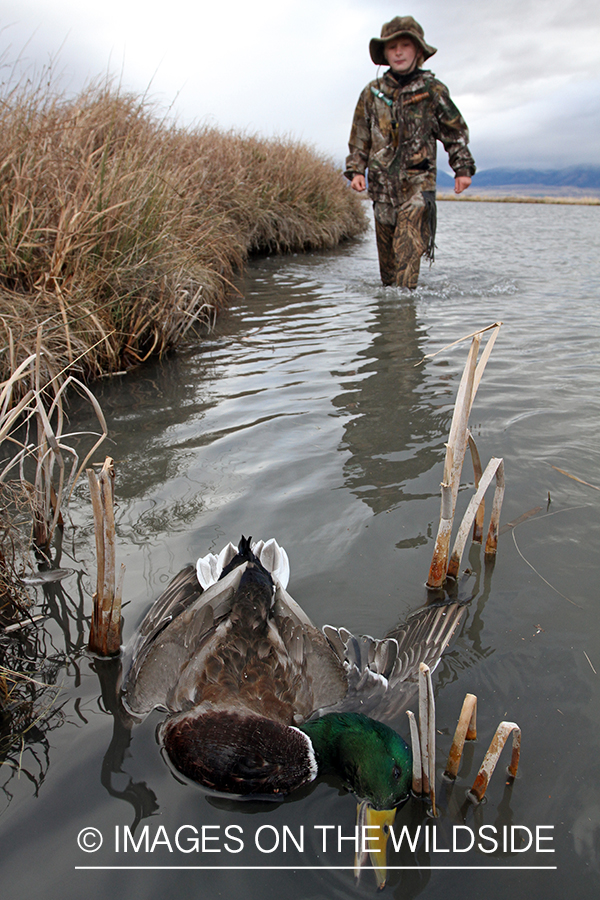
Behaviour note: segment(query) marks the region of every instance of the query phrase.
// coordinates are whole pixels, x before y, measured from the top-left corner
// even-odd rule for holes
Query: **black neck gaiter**
[[[423,70],[418,68],[408,73],[395,73],[390,68],[389,72],[396,81],[400,87],[403,87],[417,77],[422,74]]]

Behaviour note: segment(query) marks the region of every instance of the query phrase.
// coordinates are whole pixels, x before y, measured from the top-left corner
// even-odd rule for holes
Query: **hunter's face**
[[[384,46],[384,55],[393,72],[401,74],[411,71],[417,57],[417,47],[411,39],[406,37],[402,37],[389,41]]]

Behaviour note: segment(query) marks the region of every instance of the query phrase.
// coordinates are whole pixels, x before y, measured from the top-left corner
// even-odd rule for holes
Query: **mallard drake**
[[[346,630],[326,626],[321,632],[286,591],[289,577],[288,556],[274,539],[253,543],[243,536],[237,548],[229,543],[217,557],[211,553],[180,571],[146,615],[129,649],[130,662],[122,688],[123,705],[136,719],[159,707],[170,714],[160,729],[160,741],[176,770],[213,791],[241,796],[280,798],[332,769],[362,802],[369,823],[393,821],[393,811],[408,798],[411,781],[411,750],[387,722],[395,723],[414,693],[420,661],[434,667],[457,629],[465,609],[457,603],[423,608],[382,640],[354,636]]]

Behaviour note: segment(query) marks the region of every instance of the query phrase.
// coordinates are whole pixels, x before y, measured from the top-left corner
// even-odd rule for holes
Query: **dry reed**
[[[35,352],[37,329],[42,325],[46,361],[52,360],[54,371],[69,365],[73,373],[87,378],[122,370],[176,345],[192,326],[209,324],[226,299],[233,275],[250,253],[328,248],[366,228],[364,209],[333,164],[309,148],[290,139],[262,140],[254,136],[202,127],[184,129],[159,117],[149,101],[116,90],[110,83],[92,85],[73,100],[60,95],[44,77],[35,86],[29,82],[5,89],[0,99],[0,329],[5,349],[0,350],[0,380],[7,380],[22,360]]]
[[[79,379],[61,372],[55,373],[42,343],[42,327],[37,331],[35,352],[26,358],[0,386],[0,625],[8,624],[28,605],[21,579],[28,568],[35,568],[28,555],[31,547],[44,568],[53,567],[51,548],[55,532],[62,529],[62,507],[92,455],[107,435],[107,426],[101,409],[92,393]],[[99,432],[90,434],[85,458],[81,463],[73,441],[82,447],[82,436],[68,433],[66,429],[65,396],[71,390],[79,391],[90,403],[98,420]],[[50,377],[46,381],[41,374],[50,372]]]
[[[115,562],[116,540],[114,510],[114,487],[115,475],[114,460],[107,456],[99,476],[91,469],[87,470],[91,498],[93,507],[96,548],[97,579],[89,642],[89,650],[102,656],[111,656],[119,653],[121,644],[121,605],[123,582],[125,567],[121,564],[120,577],[116,579]]]
[[[448,577],[456,579],[469,530],[473,526],[473,541],[481,544],[483,529],[484,505],[484,494],[495,477],[496,486],[485,549],[486,558],[496,555],[500,513],[504,494],[504,467],[502,459],[492,457],[483,472],[476,445],[468,427],[468,420],[477,390],[502,323],[497,322],[480,331],[468,335],[442,349],[448,349],[469,338],[473,339],[458,390],[446,450],[441,488],[441,508],[437,535],[427,583],[429,588],[440,589]],[[476,488],[459,528],[451,555],[450,546],[462,469],[467,448],[470,448],[473,461]],[[482,337],[485,332],[489,332],[487,343],[478,359]]]
[[[53,362],[42,343],[42,330],[39,326],[35,339],[35,352],[26,357],[0,386],[0,766],[6,763],[17,771],[21,771],[21,756],[33,734],[42,735],[58,691],[57,686],[49,698],[45,695],[50,669],[43,660],[38,663],[36,628],[30,628],[40,617],[30,615],[31,600],[25,587],[26,581],[55,582],[70,571],[58,568],[63,524],[61,509],[90,458],[107,434],[106,422],[97,401],[89,389],[72,375],[53,371]],[[98,433],[89,434],[85,456],[81,464],[75,445],[83,447],[82,434],[67,433],[67,420],[64,408],[66,393],[77,390],[90,402],[98,421]],[[9,328],[9,357],[14,358],[16,346]],[[24,643],[33,646],[28,658],[22,655]],[[6,791],[5,781],[0,778],[0,791]],[[39,762],[34,749],[30,748],[35,764]],[[21,628],[28,634],[23,638]]]

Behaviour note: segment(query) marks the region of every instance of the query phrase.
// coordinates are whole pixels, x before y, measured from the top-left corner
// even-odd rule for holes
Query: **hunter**
[[[421,255],[434,260],[436,216],[436,140],[441,141],[449,157],[449,163],[455,174],[455,192],[460,193],[468,187],[476,166],[468,148],[468,128],[444,84],[437,80],[432,72],[421,68],[425,60],[436,53],[436,49],[425,42],[423,28],[410,16],[395,18],[382,26],[380,38],[372,38],[369,47],[371,59],[377,66],[388,65],[387,71],[366,86],[359,99],[354,116],[345,173],[355,191],[362,192],[367,189],[366,174],[368,169],[368,192],[373,204],[381,279],[384,285],[396,285],[413,289],[418,281]]]

